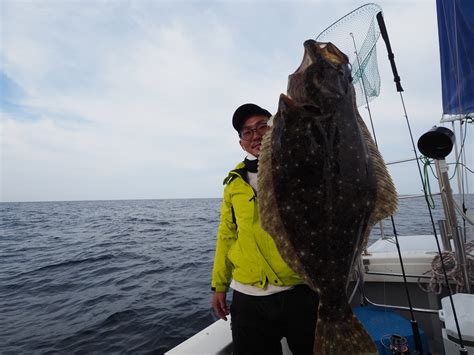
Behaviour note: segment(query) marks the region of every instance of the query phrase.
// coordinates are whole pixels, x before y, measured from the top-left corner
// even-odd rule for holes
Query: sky
[[[335,21],[365,3],[360,1],[185,1],[18,1],[0,0],[0,201],[38,201],[196,198],[222,197],[222,181],[230,170],[245,156],[231,123],[233,111],[242,103],[253,102],[275,113],[279,95],[286,92],[287,78],[300,64],[303,53],[303,42],[316,36]],[[438,42],[435,1],[413,0],[377,1],[382,8],[404,92],[403,96],[415,141],[440,120],[442,113]],[[399,93],[395,89],[385,48],[380,40],[377,46],[378,63],[381,79],[381,93],[370,104],[380,150],[386,162],[414,157]],[[390,172],[400,194],[416,194],[422,191],[416,163],[390,166]],[[367,107],[359,107],[361,113],[368,124]],[[473,152],[472,143],[468,137],[466,150]],[[437,181],[431,176],[432,189],[437,190]]]

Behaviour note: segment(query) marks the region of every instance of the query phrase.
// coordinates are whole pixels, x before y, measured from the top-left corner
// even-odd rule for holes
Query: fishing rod
[[[396,86],[397,92],[399,92],[404,113],[405,118],[412,144],[413,152],[414,152],[421,181],[423,182],[423,177],[421,168],[414,141],[410,123],[404,101],[402,92],[404,91],[401,85],[401,80],[397,70],[387,31],[382,13],[380,11],[376,16],[379,27],[388,52],[388,58],[390,62]],[[430,208],[425,185],[422,183],[424,193],[435,238],[443,272],[448,291],[450,301],[453,312],[453,315],[457,331],[460,347],[459,351],[460,355],[465,355],[469,353],[464,346],[453,299],[452,292],[446,270],[445,264],[443,258],[441,249],[436,230],[434,219]],[[418,327],[415,320],[413,323],[413,317],[411,322],[415,338],[415,343],[418,351],[417,341],[418,342],[421,350],[421,344]],[[403,271],[403,263],[402,265],[402,273]],[[397,247],[399,250],[398,243],[397,243]],[[409,309],[412,309],[411,304]]]
[[[408,305],[411,319],[410,322],[412,329],[414,337],[415,346],[415,350],[414,354],[422,354],[423,352],[422,343],[418,324],[415,318],[413,307],[410,294],[405,270],[400,247],[398,239],[398,234],[396,228],[395,221],[393,215],[390,216],[393,231],[395,239],[395,243],[399,259]],[[378,148],[378,144],[370,108],[366,92],[364,81],[361,75],[361,82],[365,98],[372,130],[372,133],[376,147]],[[355,52],[358,64],[359,70],[361,70],[361,66],[358,54],[358,52],[354,37],[352,33],[350,33],[352,38]],[[398,78],[397,89],[403,90],[400,83],[400,78],[397,73],[396,77]],[[392,65],[392,69],[396,70],[394,62]],[[378,19],[378,15],[382,13],[380,12],[376,15]]]

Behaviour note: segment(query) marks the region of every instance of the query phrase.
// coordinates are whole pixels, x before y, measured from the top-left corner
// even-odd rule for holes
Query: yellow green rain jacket
[[[238,282],[263,288],[267,282],[279,286],[289,286],[304,283],[301,279],[282,259],[272,238],[261,228],[258,210],[258,201],[253,189],[247,181],[247,175],[243,161],[236,166],[235,170],[232,170],[224,181],[225,186],[223,202],[221,208],[221,216],[217,234],[216,250],[212,276],[212,290],[219,292],[227,292],[232,278]]]

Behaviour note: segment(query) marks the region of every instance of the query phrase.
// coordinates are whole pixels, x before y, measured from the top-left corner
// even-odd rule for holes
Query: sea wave
[[[0,253],[2,264],[0,271],[0,307],[1,311],[0,334],[0,353],[42,353],[47,354],[92,353],[124,353],[162,354],[213,322],[216,318],[210,308],[210,282],[221,199],[193,199],[186,200],[101,201],[22,203],[0,203]],[[432,234],[431,224],[423,201],[401,200],[395,219],[399,235]],[[384,225],[385,235],[392,235],[391,221],[385,220]],[[375,227],[370,240],[377,239],[381,232]],[[442,210],[434,210],[435,218],[442,218]]]

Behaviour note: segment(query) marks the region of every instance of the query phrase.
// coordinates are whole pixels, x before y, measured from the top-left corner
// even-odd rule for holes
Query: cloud
[[[245,102],[255,102],[275,112],[279,94],[285,91],[287,77],[300,63],[303,52],[302,42],[318,33],[332,22],[357,6],[355,2],[275,2],[102,2],[8,2],[2,2],[2,50],[0,65],[3,81],[8,83],[8,100],[1,101],[1,200],[43,200],[200,197],[221,196],[223,176],[243,157],[230,121],[234,108]],[[429,128],[440,116],[439,70],[433,3],[402,3],[386,2],[382,5],[405,89],[407,104],[416,134]],[[379,47],[379,60],[383,86],[381,96],[371,103],[383,154],[393,160],[398,149],[404,157],[411,154],[398,95],[394,91],[384,47]],[[419,12],[425,13],[425,26],[419,27]],[[410,183],[405,183],[401,192],[410,192],[414,189]]]

